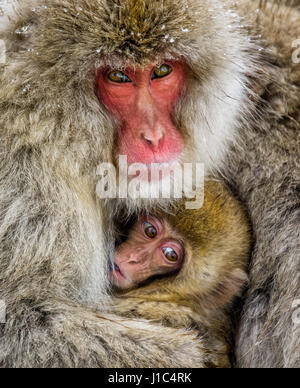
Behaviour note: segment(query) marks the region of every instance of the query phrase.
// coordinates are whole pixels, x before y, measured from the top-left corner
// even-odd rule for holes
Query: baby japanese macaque
[[[241,205],[224,186],[214,181],[206,182],[204,206],[198,210],[186,210],[184,201],[178,203],[172,207],[170,214],[155,212],[153,214],[140,216],[130,231],[127,240],[116,249],[114,267],[111,271],[111,279],[117,297],[115,308],[120,315],[128,317],[143,318],[160,323],[165,326],[193,330],[203,339],[203,348],[199,349],[199,353],[207,367],[230,367],[229,354],[231,345],[232,327],[230,316],[230,306],[235,296],[239,295],[247,280],[246,271],[251,243],[249,223]]]

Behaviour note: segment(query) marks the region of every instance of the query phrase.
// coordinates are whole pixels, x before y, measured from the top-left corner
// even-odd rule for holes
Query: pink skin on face
[[[111,69],[100,69],[98,83],[98,95],[103,104],[113,113],[120,125],[117,147],[119,155],[127,155],[129,164],[136,163],[150,164],[155,163],[170,163],[178,160],[184,149],[183,137],[176,128],[172,120],[172,116],[176,103],[180,97],[185,84],[185,66],[182,62],[165,62],[172,67],[172,72],[164,78],[152,79],[156,65],[151,65],[144,69],[134,69],[129,68],[124,71],[131,82],[127,83],[120,83],[112,82],[108,77]]]
[[[129,289],[138,285],[153,276],[167,274],[173,272],[181,267],[184,259],[184,251],[182,245],[178,240],[170,238],[170,231],[168,227],[164,225],[155,217],[141,217],[133,228],[127,241],[118,248],[115,255],[115,268],[111,271],[110,276],[113,285],[121,289]],[[155,237],[148,237],[147,231],[151,224],[156,232]],[[170,261],[170,256],[174,257]]]

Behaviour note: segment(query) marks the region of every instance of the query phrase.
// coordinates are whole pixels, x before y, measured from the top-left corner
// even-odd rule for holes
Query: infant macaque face
[[[130,233],[127,241],[118,247],[115,255],[114,266],[110,273],[110,277],[113,285],[120,289],[126,290],[137,286],[153,276],[168,274],[175,272],[181,268],[184,258],[184,250],[182,241],[171,228],[169,224],[154,217],[151,216],[147,217],[141,217],[134,226]]]

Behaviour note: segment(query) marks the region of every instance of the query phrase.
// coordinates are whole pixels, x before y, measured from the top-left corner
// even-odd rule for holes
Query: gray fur
[[[300,300],[300,126],[300,64],[292,64],[292,42],[300,36],[300,19],[299,6],[293,10],[280,6],[271,6],[264,2],[257,19],[252,19],[251,34],[262,38],[263,42],[259,67],[260,79],[256,88],[260,96],[256,105],[255,122],[251,122],[251,126],[240,129],[240,135],[244,145],[236,153],[235,157],[230,153],[229,163],[231,167],[229,174],[232,183],[242,199],[246,203],[253,222],[254,236],[256,240],[252,260],[250,276],[251,280],[238,337],[237,348],[238,367],[300,367],[300,327],[292,316],[296,308],[294,303]],[[247,18],[256,5],[247,6],[244,1]]]
[[[188,93],[178,112],[178,122],[195,131],[196,142],[187,147],[186,159],[192,155],[194,161],[205,162],[209,172],[222,171],[247,205],[253,224],[256,241],[251,270],[251,284],[241,324],[237,348],[238,366],[299,366],[299,334],[292,335],[292,302],[299,297],[299,133],[300,69],[291,62],[291,42],[300,36],[298,4],[292,8],[277,5],[273,1],[240,0],[235,11],[245,17],[242,22],[219,1],[182,0],[178,1],[88,0],[22,0],[1,29],[6,48],[6,62],[0,65],[0,135],[1,139],[0,194],[0,296],[7,304],[7,323],[0,327],[0,365],[4,367],[149,366],[203,366],[195,333],[164,328],[141,321],[128,320],[109,314],[106,267],[114,242],[111,214],[103,202],[96,199],[96,168],[100,161],[113,161],[114,123],[100,104],[94,92],[95,71],[101,64],[140,65],[169,56],[184,55],[190,68]],[[165,39],[168,34],[176,40],[173,46]],[[266,47],[264,53],[255,49],[262,44]]]

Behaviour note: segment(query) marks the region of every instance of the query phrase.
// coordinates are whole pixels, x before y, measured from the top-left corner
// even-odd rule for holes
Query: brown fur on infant
[[[165,213],[155,213],[151,215],[142,215],[133,226],[126,241],[117,248],[113,268],[110,275],[117,297],[115,307],[118,313],[126,317],[145,318],[171,327],[197,330],[203,338],[203,348],[198,353],[207,354],[208,359],[205,364],[209,367],[230,367],[229,358],[231,331],[228,306],[241,291],[247,280],[246,269],[249,257],[250,239],[249,225],[242,206],[229,192],[225,187],[216,182],[211,181],[206,183],[204,207],[195,211],[186,210],[184,201],[178,203],[173,210],[172,215]]]

